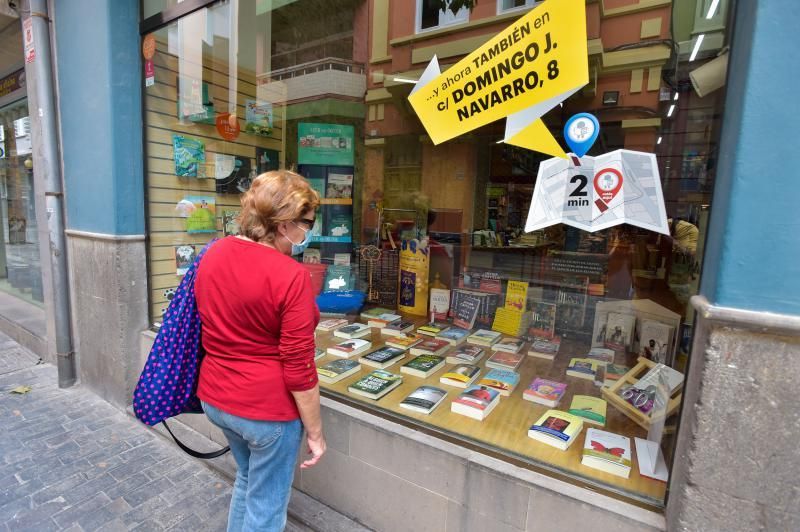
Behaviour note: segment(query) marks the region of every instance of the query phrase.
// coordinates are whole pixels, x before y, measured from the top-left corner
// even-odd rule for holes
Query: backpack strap
[[[195,450],[189,447],[178,439],[171,430],[165,420],[161,422],[175,442],[182,450],[194,458],[203,459],[211,459],[219,457],[230,451],[230,447],[228,446],[212,452],[204,453]]]

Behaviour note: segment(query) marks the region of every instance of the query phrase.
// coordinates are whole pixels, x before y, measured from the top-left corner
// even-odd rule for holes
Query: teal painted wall
[[[140,3],[136,0],[71,0],[67,2],[54,2],[59,91],[67,223],[69,229],[119,235],[144,234],[144,203],[141,98],[140,85],[143,81],[138,28]]]
[[[712,205],[701,290],[712,304],[761,311],[800,315],[800,167],[796,162],[800,146],[800,96],[797,91],[800,56],[794,49],[800,21],[800,4],[796,0],[738,1],[727,84],[727,91],[717,179]]]

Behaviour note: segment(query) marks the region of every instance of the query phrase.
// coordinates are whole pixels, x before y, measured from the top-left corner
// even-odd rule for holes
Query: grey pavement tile
[[[18,530],[30,527],[31,528],[46,527],[49,521],[54,524],[51,520],[52,516],[65,509],[68,505],[61,496],[44,503],[28,509],[19,512],[11,519],[7,523],[12,530]]]
[[[63,495],[70,504],[77,504],[113,486],[117,481],[109,475],[105,474],[98,477],[88,480]]]
[[[133,508],[129,511],[122,515],[121,520],[130,528],[149,519],[152,514],[157,511],[166,506],[168,506],[164,500],[159,497],[154,497],[141,504],[142,505]]]
[[[129,528],[118,518],[116,518],[104,524],[100,527],[96,529],[99,532],[126,532]]]
[[[120,525],[125,526],[118,518],[131,510],[130,505],[121,498],[118,498],[110,502],[98,510],[84,515],[79,519],[78,523],[82,528],[88,532],[106,527],[109,522],[113,521],[117,521]]]
[[[161,525],[153,520],[148,520],[141,523],[135,527],[130,530],[140,532],[159,532],[165,529]]]
[[[53,516],[53,520],[61,527],[66,527],[78,522],[82,516],[95,512],[110,502],[110,500],[104,493],[99,493],[79,504],[71,506]]]
[[[137,473],[118,482],[104,491],[111,499],[115,499],[133,490],[150,482],[151,481],[147,476],[142,473]]]
[[[85,482],[85,478],[78,473],[58,481],[53,484],[48,485],[31,496],[32,500],[35,505],[41,505],[55,498],[62,497],[63,494]]]
[[[172,483],[167,478],[161,478],[144,485],[123,495],[123,498],[134,508],[138,506],[152,498],[159,496],[161,492],[171,487]]]

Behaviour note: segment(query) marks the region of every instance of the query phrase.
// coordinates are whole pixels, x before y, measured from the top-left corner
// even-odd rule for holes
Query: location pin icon
[[[591,148],[595,142],[598,136],[600,127],[597,119],[594,115],[587,113],[578,113],[570,118],[566,123],[564,127],[564,136],[568,145],[573,153],[579,157],[584,156]]]

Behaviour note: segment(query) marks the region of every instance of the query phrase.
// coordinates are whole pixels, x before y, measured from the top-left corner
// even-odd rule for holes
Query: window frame
[[[442,23],[441,19],[442,14],[439,15],[440,19],[438,24],[424,29],[421,27],[422,21],[422,3],[426,0],[416,0],[415,15],[415,34],[425,33],[452,26],[459,24],[470,22],[470,14],[469,10],[465,8],[461,8],[459,12],[465,12],[465,16],[464,19],[456,19],[454,14],[449,15],[454,18],[451,21]],[[446,10],[442,12],[446,16],[450,11]]]
[[[504,0],[497,0],[497,11],[496,11],[498,15],[503,14],[524,11],[535,7],[544,0],[525,0],[525,5],[516,7],[503,8],[503,4]]]

